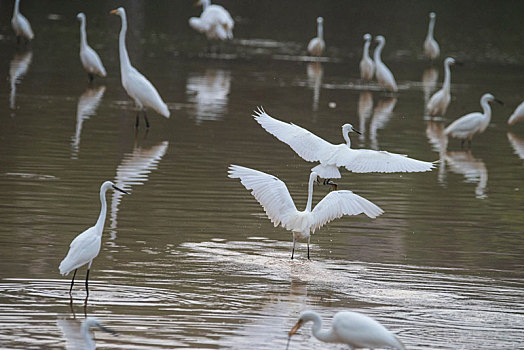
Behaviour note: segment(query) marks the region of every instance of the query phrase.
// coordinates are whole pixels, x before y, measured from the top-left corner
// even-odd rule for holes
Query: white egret
[[[440,53],[439,45],[434,38],[434,27],[436,18],[436,14],[432,11],[429,15],[430,20],[429,22],[427,35],[424,42],[424,53],[429,59],[433,60],[439,57]]]
[[[445,128],[445,134],[452,137],[462,139],[461,145],[462,147],[466,139],[470,147],[471,145],[471,139],[475,134],[484,132],[488,125],[491,119],[491,108],[489,104],[492,100],[502,105],[504,103],[497,99],[490,93],[486,93],[481,98],[480,103],[483,109],[483,113],[478,112],[470,113],[461,117]]]
[[[519,121],[523,120],[524,118],[524,102],[522,102],[515,110],[508,120],[508,125],[512,125]]]
[[[86,17],[84,13],[81,12],[77,14],[77,18],[80,22],[80,59],[85,70],[86,70],[90,83],[94,78],[95,74],[101,77],[106,77],[106,71],[98,54],[89,46],[87,41],[86,26]]]
[[[359,173],[378,172],[390,173],[395,172],[418,172],[431,170],[435,165],[430,162],[416,160],[400,154],[364,149],[351,149],[351,142],[348,134],[353,131],[357,132],[351,124],[343,124],[342,129],[343,137],[346,143],[335,145],[328,142],[300,126],[275,119],[269,115],[260,107],[253,116],[258,123],[268,132],[281,141],[287,144],[301,157],[307,161],[321,163],[311,169],[322,178],[326,179],[341,178],[338,167],[344,166],[347,170]]]
[[[362,80],[367,81],[371,81],[373,77],[375,69],[375,65],[373,61],[369,55],[369,49],[372,37],[368,33],[363,36],[364,42],[363,53],[362,58],[360,62],[360,75]]]
[[[325,43],[323,37],[323,18],[318,16],[317,21],[317,37],[311,39],[307,47],[307,50],[311,55],[316,56],[321,56],[325,48]]]
[[[381,56],[382,50],[385,44],[385,39],[381,34],[374,39],[379,43],[375,49],[374,53],[375,71],[375,75],[377,80],[381,86],[391,92],[397,92],[398,88],[394,77],[392,73],[386,65],[382,61]]]
[[[147,128],[149,128],[149,124],[145,110],[145,106],[153,109],[162,116],[169,118],[170,114],[168,108],[151,82],[131,65],[125,43],[127,27],[127,21],[125,9],[121,7],[117,9],[110,11],[111,14],[115,14],[121,17],[122,23],[119,39],[119,50],[121,74],[121,81],[123,86],[127,93],[134,101],[139,110],[136,117],[136,128],[139,124],[139,115],[142,109]]]
[[[279,225],[293,232],[293,244],[291,260],[294,256],[295,245],[297,239],[307,239],[308,259],[310,258],[309,253],[310,234],[312,234],[319,228],[331,221],[344,215],[356,215],[364,213],[370,218],[374,218],[383,213],[382,209],[366,199],[347,190],[331,191],[312,209],[312,203],[313,185],[318,176],[313,170],[309,177],[307,206],[304,211],[298,211],[284,182],[272,175],[248,168],[236,165],[230,165],[228,177],[233,178],[239,178],[241,182],[251,193],[263,207],[268,217],[275,227]]]
[[[196,5],[202,5],[203,9],[202,13],[200,17],[191,17],[189,20],[189,25],[197,31],[205,34],[208,39],[215,39],[222,40],[233,39],[233,35],[234,21],[228,11],[223,6],[212,4],[210,0],[201,0],[196,3]]]
[[[350,311],[344,311],[336,313],[333,318],[330,330],[322,330],[322,320],[319,314],[314,311],[303,311],[297,322],[289,333],[289,338],[297,332],[301,326],[310,321],[313,321],[312,331],[313,335],[321,341],[328,343],[336,343],[349,345],[352,348],[368,348],[372,349],[379,348],[391,348],[399,350],[406,349],[401,341],[381,324],[377,321],[370,317],[361,313]]]
[[[21,38],[23,38],[28,42],[34,38],[34,34],[30,24],[26,17],[23,16],[19,11],[19,6],[20,0],[15,0],[13,14],[11,22],[12,23],[12,27],[17,37],[17,43],[20,43]]]
[[[448,107],[451,99],[450,90],[450,66],[455,64],[455,60],[451,57],[447,57],[444,61],[444,67],[445,75],[443,84],[441,89],[431,96],[430,100],[427,104],[427,111],[430,116],[443,115],[445,114]]]
[[[61,274],[66,275],[74,270],[74,272],[70,287],[69,294],[71,294],[77,270],[79,268],[88,263],[85,283],[86,291],[86,302],[89,295],[88,286],[89,271],[94,258],[98,255],[101,247],[101,240],[107,211],[107,207],[105,195],[108,189],[112,188],[127,194],[127,192],[117,187],[110,181],[105,181],[100,188],[100,192],[101,210],[96,224],[77,236],[71,243],[67,256],[61,261],[59,268]]]

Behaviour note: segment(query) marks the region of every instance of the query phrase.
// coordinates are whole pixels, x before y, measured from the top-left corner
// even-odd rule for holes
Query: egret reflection
[[[96,328],[109,333],[116,335],[116,333],[103,325],[94,317],[89,317],[81,321],[74,319],[57,319],[57,325],[60,329],[66,342],[65,347],[68,350],[89,350],[96,349],[96,344],[91,329]]]
[[[359,129],[360,133],[359,138],[360,141],[364,141],[366,130],[366,124],[368,120],[371,116],[373,111],[373,97],[371,92],[367,91],[362,91],[364,92],[360,92],[358,105],[359,125]]]
[[[114,181],[121,189],[128,190],[135,185],[143,185],[148,179],[150,173],[157,168],[159,162],[165,155],[169,145],[169,141],[163,141],[157,145],[146,149],[136,145],[131,153],[125,154],[120,164],[117,168]],[[111,239],[116,238],[114,230],[117,228],[117,219],[118,209],[122,196],[114,191],[112,198],[110,216]]]
[[[507,136],[508,140],[513,148],[514,149],[514,153],[518,155],[520,159],[524,159],[524,139],[520,138],[513,133],[508,131]]]
[[[475,191],[476,198],[482,199],[487,197],[486,192],[488,177],[488,172],[484,162],[482,160],[475,158],[469,150],[465,151],[446,152],[445,159],[451,171],[457,174],[464,175],[466,183],[477,183]]]
[[[426,106],[432,93],[434,92],[437,86],[438,76],[438,71],[435,67],[431,67],[426,69],[425,69],[422,76],[422,81],[424,97],[424,106]]]
[[[320,93],[321,83],[322,85],[323,69],[323,65],[319,62],[310,62],[307,66],[308,86],[313,88],[313,106],[312,104],[313,111],[317,111],[318,109]]]
[[[76,128],[75,135],[71,139],[72,154],[71,157],[72,159],[76,159],[78,154],[83,122],[91,117],[89,116],[95,115],[97,109],[100,103],[105,91],[105,86],[101,86],[96,88],[88,88],[80,97],[78,101],[77,107],[76,122]]]
[[[444,125],[442,122],[438,122],[429,120],[428,119],[426,127],[426,135],[431,145],[433,150],[439,153],[439,166],[438,179],[439,183],[444,183],[445,179],[446,169],[445,169],[447,145],[448,145],[448,138],[444,132]]]
[[[379,149],[378,142],[377,133],[379,129],[383,129],[386,125],[391,117],[397,102],[396,98],[391,97],[389,98],[381,99],[375,108],[373,114],[370,125],[370,131],[369,133],[371,141],[371,148],[377,150]]]
[[[32,61],[33,56],[32,51],[28,51],[23,53],[17,53],[13,58],[10,63],[10,71],[9,69],[10,77],[10,85],[11,89],[10,96],[10,108],[15,110],[16,106],[15,104],[16,94],[16,85],[20,83],[23,77],[27,72]]]
[[[195,104],[195,119],[197,125],[205,121],[212,121],[221,120],[227,111],[228,99],[231,83],[231,72],[228,70],[208,68],[204,74],[191,74],[187,81],[186,91],[189,96],[188,101]]]

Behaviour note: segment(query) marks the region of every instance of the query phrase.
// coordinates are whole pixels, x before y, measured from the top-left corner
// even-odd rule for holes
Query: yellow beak
[[[111,10],[110,13],[111,14],[116,14],[117,13],[117,9],[113,9],[115,10]]]
[[[289,337],[290,337],[296,333],[299,329],[302,326],[303,322],[302,320],[298,320],[296,324],[294,326],[289,332]]]

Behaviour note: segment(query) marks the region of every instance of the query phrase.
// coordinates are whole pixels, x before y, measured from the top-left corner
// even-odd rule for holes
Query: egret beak
[[[501,105],[504,105],[503,101],[500,100],[496,98],[493,100]]]
[[[303,321],[299,319],[292,329],[290,330],[288,334],[289,336],[290,337],[296,333],[303,324],[304,323]]]
[[[352,131],[356,132],[357,134],[362,135],[361,132],[352,127]]]
[[[112,10],[108,13],[113,14],[117,14],[117,9],[113,9],[115,10]]]
[[[291,338],[291,336],[289,336],[288,339],[286,346],[286,350],[288,350]]]
[[[118,336],[118,333],[113,330],[106,327],[100,324],[97,324],[98,328],[99,328],[103,331],[111,334],[115,336]]]
[[[115,185],[112,186],[113,188],[114,189],[121,192],[125,194],[129,194],[128,192],[115,186]]]

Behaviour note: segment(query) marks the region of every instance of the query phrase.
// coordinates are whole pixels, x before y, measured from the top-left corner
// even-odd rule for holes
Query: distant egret
[[[317,37],[311,39],[307,47],[307,50],[311,55],[316,56],[321,56],[325,48],[325,43],[323,37],[323,18],[318,16],[317,21]]]
[[[23,38],[28,42],[34,38],[34,34],[30,24],[26,17],[23,16],[19,11],[19,6],[20,0],[15,0],[14,9],[12,18],[11,23],[12,23],[12,27],[17,37],[17,43],[20,43],[20,39]]]
[[[80,57],[82,64],[88,75],[90,83],[93,79],[95,74],[101,77],[106,77],[106,71],[98,54],[89,46],[87,42],[86,27],[86,18],[85,14],[81,12],[77,14],[77,19],[81,22],[80,29]]]
[[[317,229],[331,221],[344,215],[356,215],[364,213],[370,218],[374,218],[382,214],[383,210],[368,200],[347,190],[334,191],[330,192],[312,209],[312,203],[313,185],[318,176],[315,172],[311,172],[309,177],[307,205],[304,211],[298,211],[284,182],[272,175],[248,168],[236,165],[229,165],[229,178],[239,178],[246,189],[252,190],[252,194],[262,206],[268,217],[275,227],[279,225],[293,232],[293,244],[291,260],[294,256],[295,245],[297,239],[307,239],[307,257],[310,258],[309,251],[310,235]]]
[[[431,96],[430,100],[427,104],[427,111],[430,116],[443,115],[445,114],[448,107],[451,99],[450,90],[450,66],[455,64],[455,60],[451,57],[447,57],[444,61],[444,67],[445,75],[443,84],[441,89]]]
[[[508,125],[512,125],[519,121],[523,120],[524,118],[524,102],[522,102],[515,110],[508,120]]]
[[[20,83],[23,77],[27,72],[29,68],[33,57],[32,50],[24,53],[17,53],[13,58],[10,63],[10,69],[9,69],[11,89],[10,96],[10,108],[14,110],[16,107],[15,101],[16,97],[16,85]]]
[[[69,294],[71,294],[77,270],[79,268],[88,263],[85,283],[86,291],[86,302],[89,295],[88,286],[89,271],[94,258],[98,255],[101,247],[101,240],[106,216],[107,208],[106,200],[105,196],[108,189],[112,188],[127,194],[127,192],[117,187],[110,181],[105,181],[100,188],[100,192],[101,210],[96,224],[77,236],[70,244],[70,248],[67,255],[60,264],[59,268],[61,275],[67,275],[74,270],[74,272],[70,287]]]
[[[382,50],[385,44],[385,39],[381,34],[374,39],[379,43],[375,49],[374,53],[375,71],[375,75],[377,80],[381,86],[391,92],[397,92],[398,88],[394,77],[392,73],[386,65],[382,62],[381,55]]]
[[[131,65],[125,43],[127,27],[126,13],[124,8],[120,7],[109,12],[115,14],[121,17],[122,23],[119,39],[119,50],[121,74],[121,81],[123,86],[127,93],[134,101],[139,110],[136,117],[136,128],[139,124],[139,115],[142,109],[147,128],[149,128],[149,124],[146,113],[145,107],[149,107],[153,109],[162,116],[169,118],[170,114],[168,108],[153,85],[139,72]]]
[[[287,144],[301,157],[307,161],[321,163],[311,169],[322,178],[326,179],[341,178],[338,167],[344,166],[347,170],[359,173],[378,172],[390,173],[395,172],[419,172],[432,170],[434,163],[416,160],[400,154],[364,149],[352,149],[349,133],[353,131],[357,132],[351,124],[343,124],[342,129],[343,138],[347,143],[335,145],[328,142],[300,126],[275,119],[269,115],[261,107],[252,115],[258,123],[268,132],[281,141]]]
[[[436,18],[436,14],[432,11],[429,15],[430,20],[429,22],[427,35],[424,42],[424,53],[429,59],[433,60],[439,57],[440,53],[439,45],[434,38],[434,27]]]
[[[369,51],[370,43],[372,38],[370,34],[366,34],[363,36],[364,42],[363,53],[362,58],[360,62],[360,75],[362,80],[367,81],[371,81],[373,77],[375,69],[375,65],[373,61],[369,55]]]
[[[322,320],[319,314],[313,311],[304,311],[300,316],[297,322],[289,333],[289,338],[297,332],[302,325],[310,321],[313,321],[312,331],[313,335],[321,341],[328,343],[336,343],[349,345],[352,348],[368,348],[372,349],[381,348],[391,348],[399,350],[406,349],[397,337],[377,321],[370,317],[358,312],[346,311],[336,313],[333,318],[331,328],[327,330],[322,330]]]
[[[204,33],[208,39],[212,39],[225,40],[233,38],[234,21],[228,11],[223,6],[212,4],[210,0],[201,0],[196,3],[196,5],[202,5],[203,11],[200,17],[192,17],[188,20],[191,27],[199,32]]]
[[[445,129],[445,134],[452,137],[462,139],[461,145],[462,147],[466,139],[470,147],[471,145],[471,139],[475,134],[484,132],[488,125],[491,119],[491,108],[488,102],[494,101],[500,104],[504,103],[497,99],[490,93],[486,93],[481,98],[480,103],[483,109],[483,113],[478,112],[470,113],[456,120]]]

